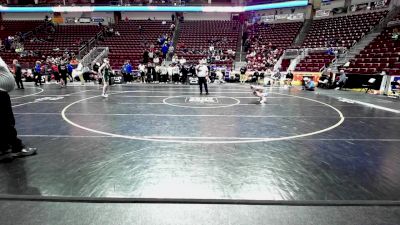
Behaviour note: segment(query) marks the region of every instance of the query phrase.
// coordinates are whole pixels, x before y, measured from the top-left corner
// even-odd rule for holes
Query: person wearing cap
[[[106,57],[103,61],[103,63],[99,69],[99,73],[102,75],[103,81],[103,90],[102,97],[103,97],[107,98],[108,96],[107,92],[109,87],[109,83],[111,70],[111,67],[109,63],[109,59],[107,58]]]
[[[22,71],[21,66],[18,61],[19,60],[14,59],[13,62],[13,70],[15,77],[15,79],[18,89],[24,89],[24,86],[22,80]]]
[[[11,100],[8,92],[14,90],[15,80],[12,74],[5,63],[0,56],[0,119],[0,161],[8,161],[14,158],[23,157],[32,155],[36,154],[37,148],[28,148],[23,145],[22,141],[18,138],[17,134],[17,130],[15,128],[15,120],[11,104]]]
[[[196,67],[196,69],[198,80],[199,85],[200,89],[200,94],[204,93],[203,92],[203,85],[207,95],[209,94],[207,84],[208,76],[209,71],[207,66],[206,66],[204,61],[202,59],[199,66],[198,64]]]
[[[305,83],[303,88],[305,89],[303,90],[314,91],[315,89],[315,84],[313,80],[307,77],[306,77],[302,80],[304,80],[304,84]]]

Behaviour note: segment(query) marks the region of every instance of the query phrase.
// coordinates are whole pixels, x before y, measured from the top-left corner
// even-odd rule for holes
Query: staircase
[[[303,25],[299,33],[295,39],[293,43],[294,46],[301,46],[303,43],[312,24],[312,19],[307,19],[303,24]]]
[[[391,11],[389,11],[387,15],[383,20],[375,29],[381,31],[387,26],[388,22],[389,22],[395,18],[399,13],[400,15],[400,8],[399,6],[395,6]]]
[[[400,7],[395,7],[394,9],[390,11],[384,19],[375,27],[374,27],[370,33],[366,35],[357,43],[351,48],[348,51],[343,57],[339,57],[337,61],[333,64],[333,72],[337,72],[337,67],[339,67],[343,65],[350,60],[355,58],[356,54],[357,55],[367,46],[377,37],[378,37],[383,30],[386,26],[388,22],[389,22],[400,13]]]
[[[236,50],[235,61],[242,61],[242,55],[247,53],[243,53],[243,44],[244,44],[242,39],[244,30],[244,25],[242,24],[240,24],[240,28],[238,29],[240,29],[239,33],[237,46]]]
[[[234,64],[234,68],[232,69],[236,70],[240,70],[240,68],[245,66],[248,64],[244,61],[239,61],[241,62],[236,61]]]
[[[81,61],[83,65],[92,68],[93,65],[98,62],[102,64],[102,60],[108,56],[109,48],[107,47],[96,47],[92,49],[91,49],[89,53],[84,56]]]
[[[173,35],[173,46],[176,53],[180,32],[180,23],[179,19],[176,19],[175,22],[175,26],[176,24],[175,29]],[[172,59],[172,57],[168,57],[167,55],[167,60],[171,61]]]

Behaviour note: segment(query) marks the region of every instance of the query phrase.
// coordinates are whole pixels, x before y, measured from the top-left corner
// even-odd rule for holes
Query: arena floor
[[[400,200],[400,113],[398,100],[369,97],[369,106],[355,100],[369,96],[360,93],[331,91],[304,92],[296,88],[288,89],[272,88],[266,105],[259,105],[247,85],[210,85],[210,95],[200,97],[197,86],[169,85],[139,85],[113,86],[109,98],[103,99],[99,86],[71,86],[63,90],[54,84],[40,87],[29,86],[24,90],[16,90],[11,94],[19,135],[27,145],[37,147],[38,155],[0,165],[0,193],[3,199],[21,196],[80,198],[106,198],[175,200],[184,199],[215,201],[264,201],[275,200],[284,202],[309,201],[371,201],[388,202]]]

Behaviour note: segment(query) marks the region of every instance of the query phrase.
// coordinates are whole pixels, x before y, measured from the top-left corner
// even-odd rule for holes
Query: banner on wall
[[[76,21],[75,22],[76,18],[74,17],[66,17],[65,19],[65,23],[75,23]]]
[[[330,16],[331,10],[317,10],[316,13],[315,17],[319,18],[322,17],[326,17]]]
[[[295,72],[297,71],[293,72],[294,77],[293,79],[296,85],[300,85],[303,78],[306,77],[313,79],[314,82],[317,83],[319,79],[322,74],[322,72]]]
[[[262,16],[260,19],[261,22],[267,22],[274,21],[275,20],[275,16],[273,15],[268,15],[266,16]]]
[[[296,13],[294,14],[283,14],[271,15],[261,16],[260,19],[261,22],[269,22],[277,20],[303,20],[304,18],[304,13]]]
[[[304,18],[304,13],[297,13],[295,14],[289,14],[287,18],[289,20],[303,20]]]
[[[106,20],[102,17],[93,17],[92,20],[93,23],[102,23]]]
[[[279,14],[275,15],[275,20],[283,20],[288,18],[289,14]]]
[[[89,17],[83,17],[79,18],[78,22],[79,20],[79,23],[91,23],[92,21],[93,20]]]

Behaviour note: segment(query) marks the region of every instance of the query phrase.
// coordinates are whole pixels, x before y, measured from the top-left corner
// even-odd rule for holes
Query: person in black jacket
[[[0,161],[8,161],[13,159],[13,158],[29,156],[35,154],[36,154],[36,148],[28,148],[24,146],[22,142],[17,136],[17,131],[15,128],[15,120],[14,115],[12,110],[11,101],[10,97],[8,93],[14,89],[15,83],[15,79],[4,62],[0,57],[0,119]]]
[[[19,61],[15,59],[14,61],[13,59],[13,67],[15,78],[15,79],[18,89],[24,89],[24,86],[22,80],[22,72],[21,65],[17,62]]]
[[[58,69],[60,76],[60,83],[61,87],[66,87],[67,85],[68,69],[66,63],[63,61],[61,61],[59,67],[58,65]]]

